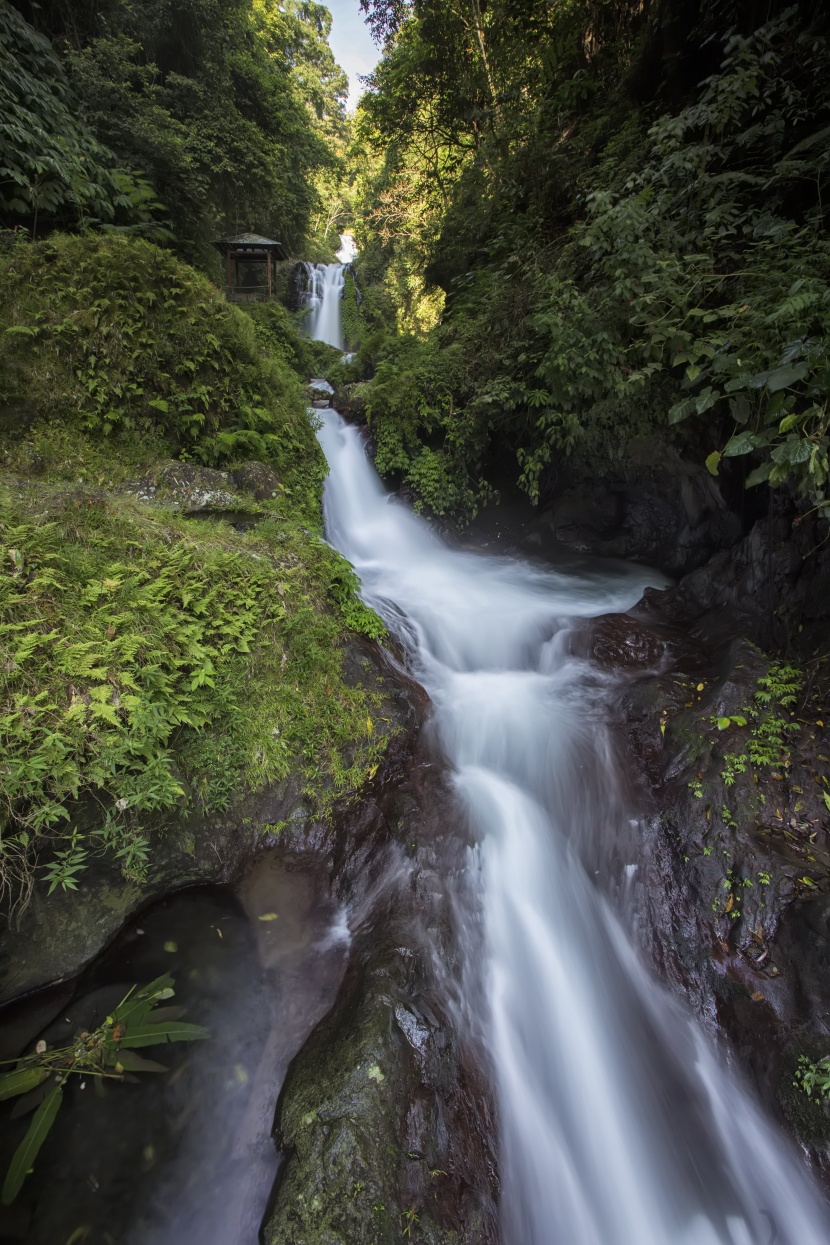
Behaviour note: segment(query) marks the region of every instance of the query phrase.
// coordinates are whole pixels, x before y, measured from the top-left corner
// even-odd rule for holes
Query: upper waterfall
[[[307,268],[309,285],[304,301],[310,309],[309,324],[309,334],[312,339],[322,341],[342,351],[344,344],[341,317],[341,301],[345,284],[345,264],[341,263],[326,264],[308,264]]]

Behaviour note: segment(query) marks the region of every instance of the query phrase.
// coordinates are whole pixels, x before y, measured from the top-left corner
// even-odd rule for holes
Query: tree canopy
[[[101,221],[132,223],[163,217],[181,250],[191,258],[205,258],[212,238],[250,228],[277,236],[292,249],[300,249],[339,174],[348,127],[345,106],[347,81],[327,42],[331,19],[327,9],[311,0],[186,0],[182,3],[108,0],[93,4],[64,0],[41,6],[22,4],[19,12],[2,0],[4,17],[0,54],[9,69],[3,86],[6,181],[0,185],[5,223],[33,228]]]
[[[482,477],[509,454],[530,497],[543,497],[561,461],[590,472],[623,468],[630,445],[643,435],[659,435],[740,481],[787,486],[809,505],[827,506],[830,303],[826,176],[830,154],[830,53],[826,14],[818,4],[737,5],[718,0],[576,0],[552,5],[544,0],[363,0],[362,8],[385,51],[357,113],[356,148],[362,161],[357,200],[361,276],[366,287],[365,367],[378,369],[370,405],[382,461],[403,475],[433,509],[465,512],[488,492]],[[380,332],[394,321],[397,335]]]

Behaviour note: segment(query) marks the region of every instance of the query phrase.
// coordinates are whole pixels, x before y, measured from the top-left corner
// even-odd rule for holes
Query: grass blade
[[[38,1109],[23,1140],[14,1155],[4,1182],[2,1192],[2,1204],[9,1205],[15,1199],[41,1148],[53,1124],[63,1098],[63,1091],[60,1085],[56,1085]]]

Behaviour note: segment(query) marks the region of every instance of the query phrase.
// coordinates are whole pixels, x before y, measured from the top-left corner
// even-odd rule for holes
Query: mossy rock
[[[434,1191],[429,1186],[441,1180],[440,1123],[424,1092],[417,1059],[403,1029],[425,1024],[391,995],[389,970],[380,958],[332,1021],[324,1024],[294,1064],[284,1088],[279,1117],[279,1145],[288,1151],[288,1160],[263,1237],[266,1245],[390,1245],[411,1237],[436,1245],[460,1245],[461,1238],[453,1228],[440,1224],[426,1203]]]

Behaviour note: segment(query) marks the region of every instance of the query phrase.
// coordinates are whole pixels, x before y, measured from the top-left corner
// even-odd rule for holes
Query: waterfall
[[[460,815],[469,819],[477,846],[469,852],[461,933],[466,959],[466,1012],[489,1051],[498,1101],[503,1233],[506,1245],[771,1245],[821,1245],[830,1239],[828,1211],[795,1152],[759,1108],[696,1020],[653,979],[606,894],[629,848],[630,816],[606,724],[609,676],[572,655],[567,635],[580,618],[631,608],[652,576],[637,567],[570,572],[451,549],[420,519],[386,495],[355,429],[327,410],[318,434],[330,468],[324,499],[328,538],[357,568],[365,598],[398,634],[434,704],[436,728],[455,779]]]
[[[342,350],[344,345],[341,324],[341,303],[345,282],[345,265],[341,263],[327,264],[306,264],[308,287],[303,297],[303,305],[310,308],[309,323],[309,334],[312,339],[322,341]]]

